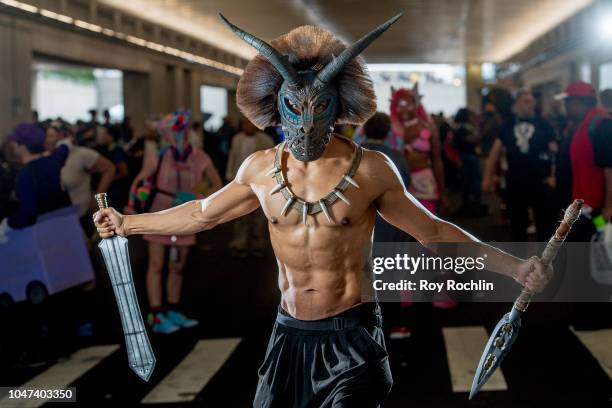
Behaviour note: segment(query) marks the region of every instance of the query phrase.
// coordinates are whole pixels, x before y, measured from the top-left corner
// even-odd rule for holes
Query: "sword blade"
[[[143,381],[148,381],[153,371],[156,361],[145,327],[138,303],[134,285],[128,249],[128,240],[123,237],[116,236],[111,238],[104,239],[98,244],[108,271],[118,307],[124,334],[129,366]]]

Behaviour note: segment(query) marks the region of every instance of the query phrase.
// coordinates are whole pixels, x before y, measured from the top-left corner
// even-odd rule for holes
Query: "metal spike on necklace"
[[[308,202],[296,196],[285,181],[282,169],[282,153],[287,142],[283,142],[277,146],[274,165],[265,175],[270,176],[275,178],[276,184],[269,192],[270,195],[280,192],[286,201],[281,211],[281,216],[285,216],[292,208],[302,215],[302,222],[306,225],[308,215],[314,215],[322,211],[329,224],[335,224],[330,212],[330,207],[339,200],[350,206],[351,202],[344,194],[349,185],[359,189],[359,186],[353,178],[359,166],[363,154],[363,150],[360,146],[356,146],[352,161],[350,167],[333,190],[322,198],[315,202]]]

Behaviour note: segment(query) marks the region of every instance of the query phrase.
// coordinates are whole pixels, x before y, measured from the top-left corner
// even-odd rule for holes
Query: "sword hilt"
[[[98,193],[100,194],[96,194],[94,197],[98,205],[99,209],[103,209],[108,208],[107,195],[106,193]]]
[[[565,212],[564,217],[559,226],[543,251],[541,259],[544,265],[547,266],[551,264],[575,221],[579,218],[583,202],[581,199],[576,199],[573,203],[568,206]],[[534,293],[527,288],[523,288],[519,296],[515,301],[514,308],[522,312],[526,310]]]

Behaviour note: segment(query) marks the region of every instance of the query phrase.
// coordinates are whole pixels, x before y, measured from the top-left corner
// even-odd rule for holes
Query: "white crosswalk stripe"
[[[469,392],[471,387],[474,375],[482,353],[489,337],[484,327],[480,326],[468,326],[464,327],[447,327],[443,328],[443,333],[451,379],[453,392]],[[483,387],[482,390],[507,390],[507,383],[499,367]]]
[[[576,336],[597,360],[599,364],[606,373],[611,380],[612,378],[612,329],[599,330],[593,331],[576,331],[572,328],[570,328]]]
[[[193,400],[215,374],[223,365],[241,341],[239,338],[227,338],[225,339],[218,339],[200,340],[189,354],[154,388],[150,391],[142,401],[144,403],[159,403],[184,402]]]
[[[46,390],[55,389],[61,389],[67,387],[78,378],[94,367],[101,361],[119,348],[119,345],[101,345],[81,349],[72,354],[68,359],[57,363],[19,387],[27,389],[42,389]],[[0,408],[27,407],[29,408],[40,407],[48,401],[44,399],[32,399],[10,400],[5,396],[0,402]]]

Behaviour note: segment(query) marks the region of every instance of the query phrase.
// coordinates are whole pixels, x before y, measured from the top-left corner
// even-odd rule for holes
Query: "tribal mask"
[[[221,15],[222,20],[243,40],[261,53],[249,63],[238,85],[237,103],[247,118],[260,128],[281,125],[290,151],[297,160],[306,162],[318,159],[323,153],[330,140],[335,123],[345,123],[362,124],[376,111],[376,102],[371,80],[365,70],[363,61],[357,56],[399,18],[399,13],[348,47],[330,33],[318,27],[310,26],[300,27],[272,41],[271,45],[235,26]]]

